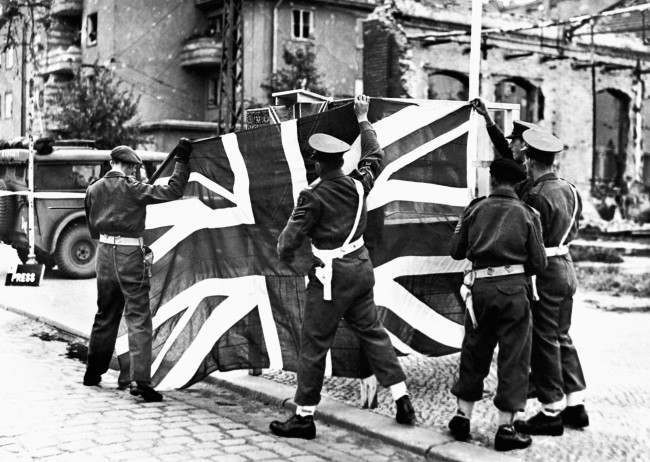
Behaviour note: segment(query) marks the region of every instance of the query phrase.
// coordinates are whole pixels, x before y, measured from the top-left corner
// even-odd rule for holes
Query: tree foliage
[[[320,82],[320,74],[315,64],[316,56],[311,43],[303,47],[294,48],[293,50],[285,47],[283,54],[284,67],[272,74],[267,83],[262,84],[262,87],[272,92],[286,91],[296,89],[303,89],[324,95],[328,93],[327,88]]]
[[[135,147],[144,140],[134,119],[137,113],[139,99],[115,74],[112,70],[102,66],[94,65],[91,73],[87,69],[79,69],[65,89],[54,94],[53,105],[54,109],[50,113],[50,117],[62,137],[77,139],[94,139],[98,148],[108,149],[121,144]]]

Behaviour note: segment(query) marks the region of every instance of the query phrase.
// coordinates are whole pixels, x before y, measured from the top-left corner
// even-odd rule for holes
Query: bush
[[[622,263],[623,259],[620,252],[616,249],[603,248],[587,246],[571,246],[570,251],[573,262],[591,262],[614,263]]]
[[[632,274],[621,271],[618,267],[604,266],[598,267],[576,267],[576,272],[578,280],[579,288],[590,291],[607,292],[611,295],[629,295],[639,297],[650,297],[650,273],[640,274]]]

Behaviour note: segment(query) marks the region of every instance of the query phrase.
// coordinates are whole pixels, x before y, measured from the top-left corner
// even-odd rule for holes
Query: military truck
[[[87,226],[83,204],[86,189],[90,184],[103,176],[110,168],[110,151],[94,149],[90,146],[64,143],[54,146],[52,153],[45,155],[35,154],[34,168],[35,250],[37,261],[49,268],[56,266],[64,276],[72,278],[89,278],[95,275],[96,242],[91,238]],[[0,241],[10,245],[15,248],[21,261],[26,262],[29,253],[28,232],[28,202],[27,198],[28,182],[27,178],[29,153],[27,149],[2,149],[0,153]],[[167,153],[139,151],[144,163],[139,175],[144,180],[152,175],[156,168],[167,158]],[[6,196],[7,190],[15,194]]]

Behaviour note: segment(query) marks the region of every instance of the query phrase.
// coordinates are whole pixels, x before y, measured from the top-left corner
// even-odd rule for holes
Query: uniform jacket
[[[141,182],[121,172],[113,170],[107,172],[105,176],[90,186],[87,190],[85,198],[85,210],[91,236],[95,239],[99,239],[99,234],[128,237],[142,237],[145,227],[146,205],[164,202],[177,199],[181,197],[189,176],[189,168],[187,164],[176,162],[174,171],[167,185],[152,185]]]
[[[507,139],[505,137],[503,133],[495,123],[486,127],[491,141],[500,157],[514,160],[514,154]],[[515,185],[515,191],[521,199],[532,186],[533,182],[530,177]]]
[[[362,156],[357,170],[346,176],[340,169],[321,175],[320,182],[301,191],[291,217],[279,237],[277,249],[279,257],[286,261],[291,261],[295,250],[299,248],[306,237],[311,237],[313,245],[319,249],[333,249],[341,246],[352,229],[358,208],[358,197],[353,178],[361,182],[364,189],[364,199],[372,188],[375,180],[382,168],[383,152],[378,143],[375,131],[369,122],[360,122],[360,129]],[[366,227],[367,215],[365,201],[358,226],[352,240],[353,241],[362,236]]]
[[[560,242],[569,227],[574,212],[575,200],[571,184],[565,180],[558,177],[555,173],[551,172],[535,180],[530,190],[522,198],[526,203],[537,210],[540,214],[545,247],[555,247],[561,244],[567,244],[577,236],[582,207],[580,195],[576,191],[578,202],[578,208],[575,219],[565,242]]]
[[[525,266],[527,274],[540,274],[544,269],[547,262],[542,237],[542,233],[539,215],[536,211],[519,200],[515,192],[508,188],[496,188],[489,197],[474,200],[465,210],[452,237],[450,254],[455,259],[460,260],[466,258],[472,262],[474,269],[520,264]]]

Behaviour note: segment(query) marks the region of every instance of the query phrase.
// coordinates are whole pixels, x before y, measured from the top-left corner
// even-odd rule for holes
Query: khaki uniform
[[[471,290],[477,326],[466,315],[465,334],[462,345],[458,379],[451,392],[464,401],[474,402],[482,399],[484,378],[488,375],[495,346],[499,345],[497,364],[498,370],[498,385],[494,403],[499,410],[506,412],[523,411],[526,401],[532,332],[532,325],[529,300],[531,290],[530,275],[540,274],[546,265],[539,215],[518,199],[513,190],[506,188],[496,188],[488,198],[477,199],[467,207],[452,238],[450,255],[455,259],[466,259],[471,260],[474,270],[519,265],[523,265],[525,273],[499,276],[482,279],[476,279]]]
[[[146,384],[150,383],[152,328],[151,314],[149,306],[149,283],[148,270],[144,261],[144,247],[140,245],[121,245],[100,243],[97,252],[97,270],[98,310],[94,320],[89,345],[87,370],[92,375],[101,375],[107,371],[114,349],[120,321],[123,311],[128,331],[129,353],[130,364],[128,372],[123,369],[119,379],[121,383],[135,381]],[[151,185],[140,182],[113,169],[87,189],[85,201],[86,215],[91,235],[96,240],[102,235],[141,238],[145,227],[146,205],[174,200],[181,197],[189,176],[188,165],[178,162],[168,185]]]
[[[315,255],[321,255],[318,250],[327,252],[345,246],[346,242],[356,249],[333,260],[331,266],[331,292],[316,274],[321,268],[315,268],[310,272],[305,311],[302,325],[298,367],[298,385],[295,397],[295,403],[304,407],[319,404],[327,353],[333,343],[335,334],[341,318],[345,319],[358,336],[370,365],[380,384],[387,387],[404,381],[405,377],[387,333],[379,320],[373,296],[374,278],[373,266],[367,250],[360,240],[366,227],[365,197],[373,186],[375,177],[380,173],[383,153],[378,144],[374,130],[368,122],[361,122],[362,157],[358,170],[347,176],[339,169],[322,176],[318,184],[301,192],[291,217],[278,240],[278,252],[282,260],[290,260],[295,252],[309,236],[315,249]]]

